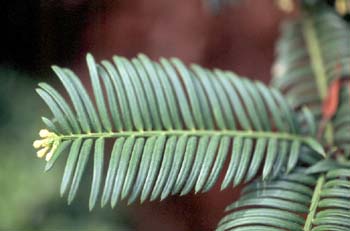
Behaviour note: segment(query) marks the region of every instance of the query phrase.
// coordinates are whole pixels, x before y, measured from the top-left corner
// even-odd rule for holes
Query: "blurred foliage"
[[[87,212],[87,209],[80,209],[86,206],[85,200],[81,200],[81,204],[75,203],[71,206],[67,206],[64,200],[58,197],[58,182],[63,172],[53,171],[48,174],[43,174],[42,163],[36,158],[34,149],[32,147],[32,141],[37,136],[36,132],[42,125],[35,115],[45,113],[41,108],[43,104],[33,90],[36,84],[28,79],[25,74],[20,73],[0,67],[0,183],[0,230],[36,230],[34,231],[59,229],[66,230],[96,230],[100,231],[119,230],[130,230],[130,222],[127,218],[125,212],[117,211],[112,213],[106,210],[96,210],[92,213]],[[85,190],[83,186],[81,190]]]

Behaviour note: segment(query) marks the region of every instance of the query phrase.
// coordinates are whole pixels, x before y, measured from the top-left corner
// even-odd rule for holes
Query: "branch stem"
[[[321,47],[318,40],[317,34],[314,27],[315,27],[314,22],[311,17],[307,17],[304,21],[303,27],[306,44],[309,49],[310,56],[312,69],[315,74],[315,78],[317,85],[319,94],[322,100],[324,100],[325,99],[327,95],[328,85],[325,67],[322,54]]]
[[[247,130],[249,131],[226,130],[170,130],[135,131],[106,132],[95,133],[75,134],[62,135],[58,135],[58,139],[63,140],[69,140],[81,138],[114,138],[132,136],[136,137],[140,137],[165,136],[182,136],[184,135],[201,137],[202,136],[217,136],[215,135],[224,136],[234,137],[255,138],[271,138],[287,140],[292,141],[299,141],[303,143],[308,144],[314,140],[312,137],[301,136],[296,134],[273,132],[257,131]]]
[[[306,219],[304,227],[304,231],[310,231],[312,228],[312,223],[317,211],[318,203],[319,205],[321,191],[325,181],[325,177],[326,176],[322,175],[318,178],[318,180],[316,184],[312,198],[311,204],[310,206],[308,215]]]
[[[306,43],[310,54],[311,66],[313,70],[320,98],[322,103],[326,99],[328,92],[328,85],[327,76],[325,68],[325,63],[324,63],[322,51],[315,28],[315,23],[311,15],[306,15],[306,19],[303,22],[303,32]],[[325,129],[325,137],[327,144],[332,145],[333,143],[333,126],[331,123],[327,123]]]

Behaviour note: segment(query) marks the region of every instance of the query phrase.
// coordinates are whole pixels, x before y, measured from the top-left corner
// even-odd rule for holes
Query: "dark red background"
[[[83,63],[85,52],[89,51],[93,53],[97,59],[110,58],[114,54],[130,57],[142,52],[155,59],[161,56],[168,57],[175,56],[187,63],[195,62],[210,68],[215,67],[232,70],[241,75],[268,82],[270,78],[270,70],[274,55],[274,46],[279,30],[279,25],[283,15],[273,4],[271,0],[248,1],[223,9],[218,15],[214,15],[203,5],[203,1],[195,0],[182,0],[172,1],[156,0],[152,1],[140,0],[114,3],[107,4],[94,14],[90,16],[88,25],[83,32],[82,40],[84,45],[80,54],[78,64]],[[218,186],[209,193],[182,197],[172,197],[161,203],[147,203],[142,206],[134,206],[134,218],[139,229],[147,231],[156,230],[212,230],[223,215],[224,208],[238,197],[238,190],[227,190],[221,193]]]

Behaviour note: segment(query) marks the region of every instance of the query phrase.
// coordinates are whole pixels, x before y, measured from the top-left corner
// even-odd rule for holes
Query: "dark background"
[[[83,64],[86,51],[92,52],[97,58],[109,58],[114,54],[130,57],[142,52],[154,58],[176,56],[187,62],[196,62],[208,67],[216,67],[233,70],[242,75],[246,75],[256,79],[268,80],[270,76],[270,68],[273,58],[273,49],[276,38],[280,21],[284,16],[270,0],[245,0],[224,8],[219,12],[214,12],[210,10],[204,0],[179,0],[175,1],[157,0],[134,0],[130,1],[120,0],[49,0],[45,1],[31,0],[16,0],[2,1],[0,7],[1,36],[2,40],[1,46],[0,63],[37,74],[41,71],[48,71],[48,67],[53,64],[68,66],[74,69]]]

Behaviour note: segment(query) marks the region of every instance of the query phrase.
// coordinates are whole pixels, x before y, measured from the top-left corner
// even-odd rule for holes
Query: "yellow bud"
[[[37,157],[42,158],[43,158],[49,149],[49,147],[44,147],[46,148],[43,148],[37,152]]]
[[[53,148],[50,152],[48,152],[45,158],[46,161],[49,161],[52,157],[54,152]]]
[[[51,144],[52,140],[52,139],[47,138],[47,139],[38,140],[34,141],[33,146],[33,147],[37,149],[41,147],[49,146]]]
[[[280,9],[288,13],[292,12],[294,8],[294,4],[292,0],[277,0],[277,4]]]
[[[335,4],[337,10],[339,14],[344,15],[346,14],[348,10],[346,1],[344,0],[337,0]]]
[[[35,140],[33,143],[33,147],[36,149],[40,148],[43,144],[43,141],[41,140]]]
[[[60,142],[57,140],[55,141],[54,142],[50,151],[46,156],[46,161],[49,161],[52,157],[58,147]]]
[[[39,131],[39,135],[41,138],[45,138],[49,136],[51,134],[47,129],[43,129]]]

